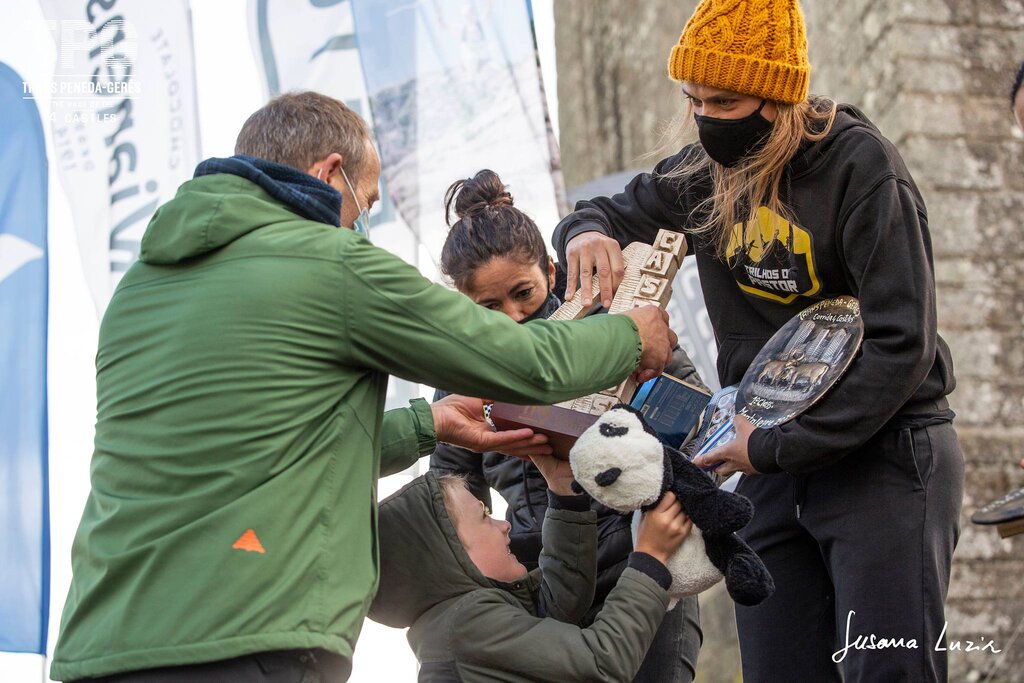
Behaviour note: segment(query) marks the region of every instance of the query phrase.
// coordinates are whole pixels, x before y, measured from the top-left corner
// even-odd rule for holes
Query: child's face
[[[460,487],[453,492],[452,497],[455,509],[455,524],[458,535],[469,556],[481,573],[492,579],[508,582],[523,578],[528,572],[511,551],[509,536],[510,524],[506,521],[493,518],[488,514],[485,506],[464,487]]]

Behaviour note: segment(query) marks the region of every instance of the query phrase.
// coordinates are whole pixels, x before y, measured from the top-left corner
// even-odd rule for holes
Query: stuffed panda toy
[[[638,411],[625,404],[618,404],[606,412],[580,436],[570,453],[570,462],[576,482],[597,501],[622,513],[653,508],[665,491],[672,491],[693,523],[693,531],[669,560],[668,568],[674,580],[668,594],[674,599],[702,592],[724,578],[730,597],[741,605],[757,605],[774,592],[774,582],[762,561],[735,532],[745,526],[753,516],[753,506],[747,498],[718,488],[708,475],[681,453],[663,444]]]

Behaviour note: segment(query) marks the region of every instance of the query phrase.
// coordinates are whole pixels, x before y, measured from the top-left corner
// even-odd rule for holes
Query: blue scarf
[[[193,177],[223,173],[242,177],[256,184],[297,213],[307,219],[340,227],[341,193],[323,181],[289,166],[246,155],[238,155],[228,158],[211,158],[199,163]]]

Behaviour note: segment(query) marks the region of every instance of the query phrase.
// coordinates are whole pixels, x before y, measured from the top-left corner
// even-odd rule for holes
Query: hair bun
[[[512,207],[514,203],[512,196],[506,189],[499,176],[491,170],[485,169],[475,174],[472,178],[457,181],[448,188],[445,199],[445,217],[447,224],[451,224],[450,214],[453,208],[458,219],[476,216],[491,207]]]

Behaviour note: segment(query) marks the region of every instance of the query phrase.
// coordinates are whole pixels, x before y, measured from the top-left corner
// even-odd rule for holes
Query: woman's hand
[[[637,328],[642,349],[640,362],[636,371],[638,384],[640,384],[661,374],[672,358],[674,348],[678,342],[678,337],[668,325],[669,317],[665,310],[653,305],[646,305],[621,313],[632,319]]]
[[[555,495],[568,496],[575,495],[571,488],[574,477],[569,461],[557,457],[553,455],[534,455],[529,458],[541,473],[547,483],[548,487]]]
[[[624,275],[624,265],[621,249],[615,240],[595,231],[588,231],[580,234],[570,240],[566,247],[567,284],[564,300],[570,301],[582,276],[583,304],[585,309],[592,304],[591,278],[596,269],[600,285],[600,296],[602,304],[605,308],[610,308],[614,294]]]
[[[733,425],[736,432],[735,439],[705,454],[694,459],[693,463],[703,468],[713,467],[715,472],[724,477],[730,476],[737,471],[746,474],[759,474],[750,462],[747,450],[747,446],[750,435],[756,428],[744,415],[738,415],[733,418]]]
[[[524,458],[534,455],[546,455],[552,452],[547,436],[535,433],[528,428],[495,432],[484,418],[484,400],[452,394],[431,404],[437,440],[478,452],[497,451],[516,457]]]
[[[639,526],[635,551],[649,554],[667,566],[668,559],[682,544],[692,529],[692,522],[683,512],[680,504],[673,493],[667,491],[662,497],[656,507],[643,514]]]

